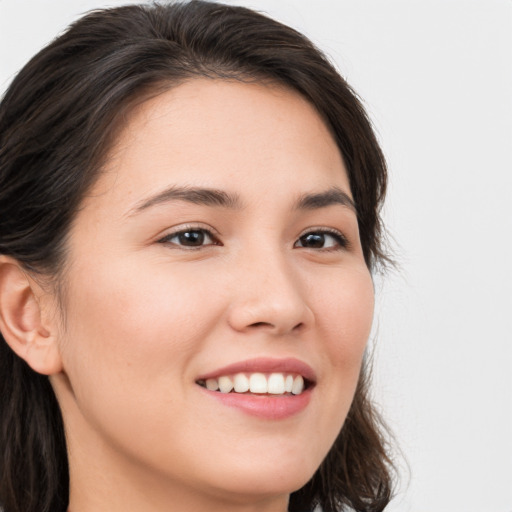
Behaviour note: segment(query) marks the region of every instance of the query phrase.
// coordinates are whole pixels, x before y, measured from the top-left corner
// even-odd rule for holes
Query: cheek
[[[316,297],[317,311],[316,318],[320,336],[323,341],[323,365],[330,370],[329,378],[325,382],[322,391],[328,404],[325,409],[334,437],[339,431],[348,411],[355,392],[367,343],[371,330],[374,306],[374,290],[370,274],[365,266],[353,271],[347,271],[338,279],[333,279],[329,288],[319,292]]]
[[[206,343],[218,317],[218,305],[211,287],[190,286],[190,275],[168,271],[166,266],[154,267],[154,271],[147,270],[142,274],[136,264],[123,265],[119,263],[104,265],[105,272],[98,266],[91,272],[75,273],[71,289],[75,291],[67,300],[67,326],[63,355],[64,368],[70,382],[72,398],[66,402],[69,422],[81,433],[84,424],[90,426],[112,445],[145,460],[171,460],[182,455],[180,445],[189,446],[184,442],[169,443],[163,456],[162,441],[171,438],[180,440],[189,431],[194,431],[194,424],[189,416],[183,417],[175,412],[185,410],[190,391],[190,363]]]
[[[73,386],[77,401],[92,402],[92,395],[101,403],[106,394],[131,401],[136,395],[150,394],[157,399],[159,393],[183,381],[188,362],[200,348],[207,338],[213,322],[218,318],[215,299],[210,297],[206,291],[190,285],[183,274],[166,274],[161,268],[152,272],[147,271],[142,274],[136,265],[104,265],[108,271],[102,272],[98,265],[93,272],[76,273],[72,288],[78,291],[69,297],[65,349],[63,355],[64,365]],[[200,294],[202,307],[198,308]]]
[[[327,350],[331,355],[332,365],[345,367],[352,364],[359,366],[371,330],[374,307],[374,290],[370,274],[366,267],[362,267],[345,271],[330,282],[328,287],[318,291],[315,298],[317,312],[316,318],[320,328],[325,334]]]

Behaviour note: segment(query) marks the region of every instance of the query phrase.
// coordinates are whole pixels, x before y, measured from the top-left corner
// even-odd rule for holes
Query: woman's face
[[[59,335],[63,373],[52,377],[67,427],[72,479],[90,468],[101,468],[102,475],[115,474],[118,482],[135,475],[148,486],[164,481],[163,489],[229,498],[284,495],[302,486],[312,475],[329,450],[344,421],[354,393],[373,314],[373,285],[363,257],[347,174],[335,142],[316,111],[298,94],[279,87],[207,79],[190,81],[142,104],[129,118],[97,183],[86,197],[71,230],[63,299],[63,328]],[[232,382],[240,392],[226,393]],[[293,379],[295,394],[288,392]]]

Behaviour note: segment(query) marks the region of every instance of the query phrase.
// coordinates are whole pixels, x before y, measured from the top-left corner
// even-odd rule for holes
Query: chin
[[[229,488],[228,491],[235,495],[246,498],[252,496],[269,497],[283,495],[288,495],[302,488],[311,478],[317,469],[317,465],[313,465],[309,462],[304,460],[300,461],[296,460],[283,464],[283,460],[277,456],[272,463],[260,464],[256,463],[245,465],[239,462],[237,467],[233,469],[230,475],[226,474],[222,475],[222,481],[218,483],[226,490],[226,483]]]
[[[227,489],[225,485],[219,490],[222,495],[226,493],[231,497],[230,501],[242,503],[252,501],[271,499],[281,496],[287,496],[303,487],[310,479],[312,475],[274,475],[276,474],[264,475],[259,475],[247,478],[240,474],[234,481],[231,481]]]

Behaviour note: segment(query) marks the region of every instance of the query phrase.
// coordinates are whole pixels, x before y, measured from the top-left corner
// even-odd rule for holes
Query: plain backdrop
[[[397,512],[512,512],[512,221],[512,0],[242,0],[233,2],[262,10],[304,32],[325,52],[364,100],[389,162],[390,186],[385,216],[400,269],[375,282],[378,295],[374,334],[375,395],[401,449],[396,451],[402,475],[398,496],[388,510]],[[0,0],[0,91],[4,90],[15,73],[30,57],[84,11],[98,7],[119,5],[127,2],[92,0]]]

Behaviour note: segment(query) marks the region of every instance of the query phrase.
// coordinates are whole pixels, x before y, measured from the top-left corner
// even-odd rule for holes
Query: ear
[[[23,269],[17,261],[4,255],[0,255],[0,330],[4,338],[13,351],[29,365],[36,372],[47,375],[55,374],[62,370],[62,364],[56,334],[56,325],[51,326],[45,316],[45,309],[41,307],[43,302],[47,301],[51,298],[41,288]]]

